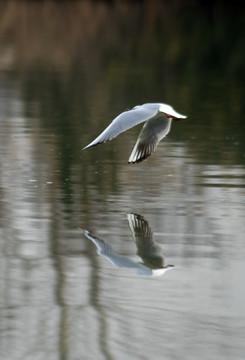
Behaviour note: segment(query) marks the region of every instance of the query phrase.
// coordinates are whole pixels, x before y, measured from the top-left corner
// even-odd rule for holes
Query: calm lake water
[[[6,360],[148,359],[165,360],[236,360],[245,358],[245,131],[245,70],[245,28],[243,8],[225,8],[217,4],[211,7],[169,4],[151,1],[126,3],[84,2],[39,3],[7,1],[0,4],[0,354],[0,358]],[[148,160],[136,165],[128,165],[127,161],[141,127],[134,128],[108,143],[82,151],[117,115],[126,109],[147,102],[163,102],[171,105],[178,111],[189,116],[186,120],[172,123],[171,131]]]

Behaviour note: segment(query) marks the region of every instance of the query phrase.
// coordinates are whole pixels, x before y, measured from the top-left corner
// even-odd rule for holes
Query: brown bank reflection
[[[117,268],[125,268],[135,270],[137,274],[145,276],[158,276],[163,275],[166,271],[174,268],[174,265],[164,265],[164,259],[162,247],[153,239],[153,233],[148,223],[141,215],[130,213],[127,216],[128,222],[132,237],[135,242],[137,249],[137,253],[143,262],[138,262],[131,259],[129,257],[118,255],[114,252],[112,246],[111,246],[103,240],[96,237],[88,230],[84,230],[84,235],[96,245],[98,254],[106,258]]]

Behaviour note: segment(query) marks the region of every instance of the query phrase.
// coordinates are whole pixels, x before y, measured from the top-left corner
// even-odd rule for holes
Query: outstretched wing
[[[160,140],[164,138],[170,131],[172,119],[167,117],[162,113],[161,116],[156,118],[151,119],[146,122],[143,128],[140,133],[136,143],[129,158],[128,163],[136,163],[140,162],[148,157],[155,151]]]
[[[152,230],[151,229],[146,220],[140,215],[132,213],[128,213],[127,216],[129,227],[131,231],[133,239],[137,243],[145,242],[144,243],[152,242],[153,236]]]
[[[92,235],[90,231],[86,230],[84,230],[84,232],[85,236],[89,239],[96,245],[97,249],[97,253],[100,255],[110,256],[114,254],[113,253],[112,247],[101,239],[98,238]]]
[[[144,104],[146,105],[136,106],[131,110],[125,111],[116,117],[108,127],[93,141],[90,144],[83,148],[83,150],[101,143],[104,143],[111,140],[121,133],[133,127],[154,117],[158,113],[159,109],[159,104],[154,104]]]

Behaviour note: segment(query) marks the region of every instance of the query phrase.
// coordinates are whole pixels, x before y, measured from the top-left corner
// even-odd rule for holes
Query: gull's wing
[[[98,254],[106,258],[115,266],[119,268],[126,268],[133,269],[137,270],[139,274],[146,275],[152,275],[152,271],[142,264],[140,264],[136,262],[125,256],[116,255],[113,250],[111,246],[102,240],[94,236],[87,230],[84,231],[85,236],[89,239],[96,245]]]
[[[145,159],[151,155],[155,151],[160,140],[164,138],[170,131],[172,119],[167,117],[163,114],[161,114],[161,117],[154,118],[147,121],[141,131],[138,138],[136,143],[129,158],[128,163],[137,163]]]
[[[151,229],[147,222],[141,215],[130,213],[128,213],[127,216],[129,227],[131,231],[132,235],[133,238],[136,243],[144,241],[145,242],[151,242],[153,238],[153,234]]]
[[[83,148],[83,150],[101,143],[104,143],[111,140],[121,133],[137,125],[150,119],[158,114],[159,110],[159,104],[145,104],[143,105],[134,107],[132,110],[125,111],[116,117],[108,127],[93,141],[90,144]]]
[[[96,237],[91,234],[90,231],[86,230],[84,230],[84,232],[85,236],[89,239],[96,245],[97,249],[97,253],[100,255],[109,256],[113,255],[113,251],[111,246],[105,242],[103,240]]]

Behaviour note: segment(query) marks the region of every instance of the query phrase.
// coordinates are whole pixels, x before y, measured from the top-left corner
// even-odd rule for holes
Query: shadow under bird
[[[159,103],[146,103],[146,104],[135,106],[132,110],[127,110],[118,115],[104,131],[93,141],[90,144],[83,148],[83,150],[88,148],[111,140],[123,132],[141,123],[145,122],[130,156],[128,162],[129,163],[137,163],[142,161],[151,155],[155,151],[160,140],[161,140],[169,133],[172,120],[178,120],[185,119],[187,116],[177,113],[170,105]]]

